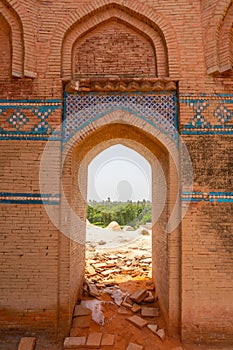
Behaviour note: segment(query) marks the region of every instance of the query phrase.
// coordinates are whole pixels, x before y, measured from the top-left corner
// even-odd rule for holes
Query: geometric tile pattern
[[[233,134],[233,94],[216,94],[206,95],[204,94],[195,96],[191,94],[190,95],[180,94],[180,103],[188,105],[193,112],[193,116],[190,121],[186,124],[182,126],[181,134]]]
[[[7,118],[7,120],[15,129],[20,130],[20,127],[21,129],[23,125],[27,124],[27,123],[29,120],[23,113],[20,109],[17,109],[11,116]]]
[[[46,101],[40,100],[0,100],[0,139],[9,140],[48,140],[49,135],[53,134],[53,139],[61,139],[59,136],[59,132],[54,132],[53,127],[49,124],[48,119],[55,110],[60,109],[62,105],[60,100],[55,99]],[[11,114],[5,117],[6,113]],[[25,130],[25,126],[28,126],[27,130]],[[33,121],[31,120],[33,115]],[[9,125],[11,128],[9,131]]]
[[[11,204],[38,204],[55,205],[59,205],[60,201],[60,194],[50,194],[30,193],[16,193],[4,192],[0,192],[0,203]]]
[[[115,110],[121,109],[129,112],[135,115],[154,126],[173,140],[176,138],[177,112],[177,100],[175,92],[159,93],[135,93],[110,93],[106,94],[100,93],[65,93],[64,99],[65,105],[63,137],[64,142],[67,142],[75,133],[86,125],[106,114]]]
[[[203,192],[197,191],[199,192],[183,192],[181,198],[183,202],[187,201],[196,202],[203,202],[201,201],[212,203],[233,203],[233,192],[211,192],[205,193],[207,192]]]

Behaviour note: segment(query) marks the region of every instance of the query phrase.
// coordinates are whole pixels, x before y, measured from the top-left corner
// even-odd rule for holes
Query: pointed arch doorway
[[[111,105],[111,98],[104,94],[65,94],[65,118],[63,128],[63,168],[62,179],[63,193],[61,199],[61,231],[66,231],[71,239],[66,242],[66,246],[60,243],[60,260],[63,255],[69,260],[70,273],[69,278],[69,315],[72,316],[73,307],[82,284],[85,267],[85,237],[87,190],[87,171],[90,161],[100,152],[110,146],[119,143],[131,148],[145,157],[152,166],[152,208],[154,225],[152,231],[152,269],[162,310],[170,333],[179,335],[180,329],[180,229],[178,224],[169,230],[169,218],[172,214],[178,219],[180,215],[179,199],[177,203],[177,196],[179,189],[178,168],[179,158],[175,127],[177,115],[176,96],[174,92],[136,95],[114,94],[115,106]],[[148,103],[152,104],[148,110]],[[61,304],[66,301],[59,300]],[[154,112],[160,110],[159,114]],[[150,114],[152,109],[153,115]]]

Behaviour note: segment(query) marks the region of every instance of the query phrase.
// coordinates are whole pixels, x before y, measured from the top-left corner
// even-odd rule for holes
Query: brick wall
[[[3,237],[1,252],[2,280],[6,282],[1,287],[1,306],[4,311],[3,325],[23,325],[51,325],[51,329],[57,328],[61,334],[67,333],[74,303],[80,286],[84,267],[83,247],[69,241],[51,222],[38,197],[30,196],[39,194],[39,162],[49,135],[60,125],[62,119],[63,81],[85,75],[155,76],[172,78],[179,81],[179,130],[188,147],[194,170],[194,193],[190,194],[191,206],[181,225],[180,229],[167,238],[163,229],[154,241],[157,260],[157,281],[165,311],[180,302],[180,314],[176,309],[171,312],[177,318],[181,317],[181,332],[184,340],[205,341],[223,343],[232,343],[232,325],[230,318],[232,311],[232,244],[230,240],[232,208],[231,199],[226,193],[232,193],[232,59],[232,6],[230,0],[187,1],[117,0],[112,5],[109,0],[94,1],[38,2],[18,0],[14,1],[6,0],[0,4],[0,70],[1,192],[1,233]],[[53,166],[59,175],[61,163],[61,134],[59,130],[54,136],[55,142]],[[63,174],[66,188],[69,192],[72,184],[72,167],[70,158],[67,173]],[[133,116],[127,115],[127,122],[149,132],[147,122],[132,124]],[[169,186],[178,182],[169,166],[167,171]],[[59,176],[52,187],[51,195],[60,193]],[[169,213],[174,203],[175,189],[167,204]],[[141,130],[135,139],[143,145],[145,135]],[[56,213],[59,202],[54,196],[52,200]],[[88,134],[80,131],[79,137],[84,140]],[[81,147],[86,147],[91,142],[88,137]],[[9,120],[16,113],[17,124]],[[106,133],[113,138],[113,131],[110,127]],[[83,202],[79,201],[80,211],[84,211]],[[106,123],[111,122],[104,117],[102,121]],[[178,252],[181,243],[182,255]],[[162,215],[162,226],[166,220]],[[15,199],[17,193],[21,198]]]
[[[74,64],[74,76],[77,77],[81,75],[86,76],[101,75],[106,74],[106,75],[143,76],[156,76],[156,70],[155,53],[152,45],[148,40],[138,33],[126,26],[116,21],[112,21],[110,22],[99,26],[92,32],[87,34],[85,37],[78,41],[74,48],[73,58]]]

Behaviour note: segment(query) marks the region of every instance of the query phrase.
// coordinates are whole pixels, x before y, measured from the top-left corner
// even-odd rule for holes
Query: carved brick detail
[[[86,92],[90,91],[105,92],[122,92],[141,91],[145,92],[146,91],[150,92],[151,91],[171,91],[177,89],[177,85],[175,81],[168,79],[143,79],[137,78],[127,79],[129,78],[124,79],[118,78],[120,79],[115,79],[111,78],[107,79],[106,78],[100,79],[102,78],[96,79],[88,78],[86,79],[84,78],[77,81],[72,80],[66,84],[66,92],[73,91]]]

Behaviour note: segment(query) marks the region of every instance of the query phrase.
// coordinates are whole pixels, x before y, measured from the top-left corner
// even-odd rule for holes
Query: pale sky
[[[88,192],[87,196],[88,200],[94,199],[98,201],[105,200],[110,197],[111,201],[125,201],[130,200],[134,201],[141,200],[151,200],[151,167],[147,160],[132,149],[119,144],[110,147],[102,152],[93,159],[88,168]]]

